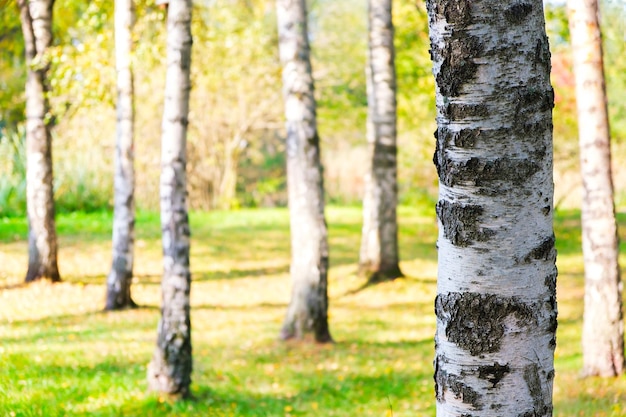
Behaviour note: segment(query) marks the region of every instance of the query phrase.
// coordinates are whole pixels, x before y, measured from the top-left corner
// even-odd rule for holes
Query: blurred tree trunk
[[[115,0],[115,44],[117,79],[117,120],[114,191],[114,212],[112,246],[113,252],[112,266],[107,281],[106,311],[136,306],[131,297],[131,284],[133,273],[134,224],[135,220],[134,199],[134,151],[133,147],[134,135],[134,103],[133,74],[131,62],[132,40],[132,27],[134,19],[134,5],[133,0]]]
[[[583,375],[588,376],[615,376],[624,372],[624,331],[622,305],[622,288],[618,258],[618,240],[611,166],[610,139],[604,71],[601,33],[599,25],[597,0],[568,0],[568,14],[573,55],[573,63],[576,83],[581,169],[583,181],[582,218],[582,234],[585,275],[585,290],[582,344],[583,348]]]
[[[167,22],[167,66],[164,109],[162,127],[162,168],[160,186],[162,240],[164,261],[164,271],[162,279],[162,294],[161,317],[158,327],[157,344],[153,357],[148,369],[148,382],[151,389],[165,393],[185,397],[189,396],[189,386],[191,381],[192,357],[190,310],[190,295],[191,279],[189,259],[190,249],[190,234],[186,196],[186,138],[189,112],[190,72],[192,43],[191,26],[192,0],[176,0],[169,3]]]
[[[328,322],[328,297],[327,292],[328,254],[327,229],[324,214],[323,180],[316,117],[316,108],[307,29],[307,14],[305,0],[277,0],[277,13],[280,57],[283,68],[283,89],[285,105],[287,136],[286,143],[287,159],[288,192],[290,215],[291,243],[292,259],[291,264],[292,296],[281,333],[283,339],[304,337],[305,333],[313,332],[316,342],[332,342]]]
[[[26,141],[27,163],[27,206],[29,229],[29,262],[25,282],[46,278],[55,282],[60,280],[57,261],[57,240],[55,222],[51,136],[50,130],[53,122],[47,93],[49,89],[47,78],[49,66],[46,53],[52,42],[53,0],[19,0],[20,15],[24,37],[28,71],[26,85]]]
[[[240,145],[243,139],[238,132],[232,138],[225,140],[224,145],[223,160],[222,158],[223,167],[216,200],[214,207],[224,210],[228,210],[232,208],[236,201],[236,195],[238,171],[238,166],[241,150]]]
[[[439,200],[436,206],[439,224],[438,286],[435,307],[437,319],[435,371],[437,416],[551,416],[557,320],[556,293],[555,239],[553,231],[552,114],[554,95],[550,82],[550,54],[541,0],[514,3],[491,0],[479,2],[428,0],[428,6],[433,71],[436,83],[437,122],[435,162],[439,177]]]
[[[367,138],[370,152],[370,166],[365,178],[365,191],[363,201],[363,224],[360,254],[360,272],[368,276],[370,282],[392,280],[402,276],[399,265],[397,214],[397,203],[396,88],[394,38],[394,30],[392,20],[392,0],[369,0],[368,12],[369,18],[369,44],[368,65],[366,69],[368,100]]]

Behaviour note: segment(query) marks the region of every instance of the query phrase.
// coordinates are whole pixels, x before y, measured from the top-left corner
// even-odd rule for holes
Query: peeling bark
[[[439,223],[439,256],[438,287],[435,308],[437,319],[435,377],[438,416],[551,416],[556,324],[556,255],[552,219],[553,191],[552,168],[552,111],[554,96],[549,80],[550,60],[542,4],[539,0],[511,3],[490,0],[479,2],[464,0],[429,0],[427,4],[434,75],[436,83],[437,122],[435,162],[440,182],[437,212]]]
[[[583,349],[583,375],[608,377],[623,374],[625,365],[624,352],[624,331],[622,301],[622,286],[619,263],[619,247],[614,202],[614,191],[611,168],[610,136],[604,75],[601,33],[598,20],[598,2],[594,0],[568,0],[568,14],[573,54],[573,62],[576,84],[581,170],[583,182],[582,217],[582,235],[585,276],[585,289],[582,343]]]
[[[131,63],[132,39],[132,28],[134,17],[134,5],[133,0],[115,0],[115,40],[117,83],[117,120],[114,192],[114,211],[112,245],[112,266],[107,279],[106,310],[115,310],[137,306],[131,298],[131,284],[133,275],[135,206],[134,197],[135,174],[134,169],[134,102],[133,75]]]
[[[280,335],[282,339],[303,338],[306,333],[313,332],[316,342],[332,342],[328,322],[328,306],[327,281],[329,252],[326,221],[324,215],[324,194],[319,142],[316,120],[316,106],[307,32],[307,12],[304,0],[277,0],[277,10],[280,58],[283,68],[283,88],[287,129],[286,147],[292,259],[291,264],[292,296]]]
[[[171,395],[188,397],[191,380],[192,356],[190,310],[190,298],[191,277],[189,260],[190,248],[190,234],[186,196],[186,140],[189,106],[191,51],[192,45],[191,24],[192,0],[181,0],[169,2],[167,22],[167,66],[164,109],[162,127],[162,169],[160,183],[162,241],[164,261],[164,271],[161,285],[162,293],[161,318],[158,326],[156,348],[148,370],[148,384],[151,389]]]
[[[365,186],[363,202],[363,223],[359,265],[360,272],[368,277],[369,282],[391,280],[403,276],[399,266],[397,214],[397,146],[396,87],[394,39],[394,30],[392,20],[392,0],[369,0],[368,7],[369,24],[368,65],[366,69],[368,97],[367,139],[370,155],[370,164],[365,179]]]
[[[51,131],[53,120],[47,95],[49,89],[47,77],[49,66],[46,53],[52,42],[53,0],[19,0],[18,4],[25,43],[26,63],[28,69],[26,85],[26,100],[27,208],[29,231],[28,247],[29,255],[28,268],[25,281],[29,282],[41,279],[48,279],[54,282],[61,281],[57,261],[57,239],[55,223]]]

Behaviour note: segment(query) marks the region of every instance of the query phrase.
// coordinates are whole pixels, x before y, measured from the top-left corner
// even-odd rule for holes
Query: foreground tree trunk
[[[392,0],[370,0],[368,13],[369,17],[369,43],[368,66],[366,70],[368,94],[368,109],[367,138],[371,157],[370,166],[365,178],[365,190],[363,202],[363,225],[360,255],[360,272],[368,276],[370,282],[392,280],[402,276],[399,266],[397,217],[397,170],[396,125],[396,84],[394,54],[394,32],[392,20]]]
[[[45,53],[52,43],[52,34],[53,0],[19,0],[20,16],[25,41],[26,59],[28,70],[26,85],[26,141],[27,163],[27,208],[29,228],[29,262],[25,281],[29,282],[44,278],[49,279],[54,282],[60,281],[57,260],[57,240],[55,224],[51,136],[52,119],[49,102],[46,95],[48,91],[47,74],[49,67]]]
[[[611,169],[610,138],[603,64],[601,31],[599,25],[597,0],[568,0],[568,12],[576,87],[581,165],[583,184],[582,217],[582,235],[585,272],[585,290],[582,344],[583,350],[583,375],[588,376],[615,376],[624,372],[624,332],[620,270],[618,260],[618,240]]]
[[[280,58],[283,66],[283,83],[287,129],[287,156],[288,193],[290,214],[292,259],[291,264],[292,296],[281,333],[283,339],[304,337],[305,333],[313,332],[316,342],[332,342],[328,324],[328,297],[327,292],[328,254],[327,229],[324,214],[323,180],[320,159],[319,139],[316,121],[316,106],[307,35],[307,16],[305,0],[277,0],[277,10]]]
[[[189,386],[191,381],[192,357],[190,310],[190,293],[191,279],[189,259],[190,243],[190,233],[186,197],[186,140],[189,106],[191,49],[192,45],[191,24],[192,0],[176,0],[169,3],[167,23],[167,67],[164,110],[162,126],[162,168],[160,184],[161,194],[161,218],[164,271],[162,279],[162,295],[161,318],[158,326],[157,345],[148,370],[148,382],[151,389],[168,394],[185,397],[189,395]]]
[[[437,295],[435,305],[437,320],[435,371],[437,416],[551,416],[556,325],[556,271],[553,226],[552,125],[553,91],[550,85],[550,55],[541,0],[514,3],[491,0],[478,2],[429,0],[428,7],[433,71],[436,82],[437,122],[435,162],[440,183],[437,211],[439,222],[439,263]]]
[[[107,292],[105,310],[114,310],[136,306],[131,297],[131,284],[133,273],[134,224],[135,220],[134,199],[134,152],[133,148],[134,132],[133,72],[131,66],[132,34],[132,28],[134,17],[134,7],[133,0],[115,0],[115,43],[118,97],[117,98],[117,129],[115,163],[115,179],[113,233],[112,241],[113,257],[111,270],[107,279]]]

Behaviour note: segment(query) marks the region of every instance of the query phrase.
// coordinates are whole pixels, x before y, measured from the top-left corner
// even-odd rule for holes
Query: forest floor
[[[331,207],[327,211],[331,247],[330,294],[330,326],[337,344],[325,346],[302,342],[279,342],[277,337],[290,294],[288,214],[286,209],[266,209],[192,214],[192,329],[194,362],[192,400],[174,402],[146,390],[146,367],[153,351],[159,314],[161,259],[158,214],[144,212],[138,215],[133,297],[141,308],[113,313],[103,313],[106,275],[110,266],[110,213],[60,215],[57,222],[60,239],[59,265],[64,282],[55,285],[44,282],[26,286],[21,283],[27,266],[26,225],[25,219],[0,219],[0,416],[271,416],[394,416],[435,416],[433,370],[435,319],[432,306],[436,290],[436,221],[430,210],[402,207],[400,213],[401,267],[407,278],[366,288],[356,274],[361,217],[359,208]],[[583,281],[579,214],[573,211],[557,212],[556,225],[559,273],[558,286],[559,319],[554,396],[555,416],[626,416],[626,375],[616,379],[580,378]],[[626,230],[626,215],[619,215],[623,242]]]

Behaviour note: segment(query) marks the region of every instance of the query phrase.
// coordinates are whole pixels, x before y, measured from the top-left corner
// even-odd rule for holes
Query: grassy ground
[[[289,256],[288,217],[285,209],[192,214],[192,310],[194,363],[193,384],[194,400],[174,403],[146,391],[145,372],[154,344],[160,297],[159,282],[161,269],[158,216],[143,212],[137,219],[136,279],[132,293],[142,309],[103,314],[104,282],[110,264],[110,214],[68,215],[59,217],[61,284],[39,283],[25,287],[21,283],[26,267],[26,225],[23,219],[0,220],[0,416],[135,416],[431,416],[435,415],[432,373],[434,319],[433,302],[436,288],[436,223],[432,215],[416,209],[400,209],[402,267],[408,278],[358,291],[363,282],[355,276],[361,216],[358,208],[329,208],[328,213],[331,247],[331,330],[338,343],[332,346],[278,342],[276,338],[289,297]],[[626,379],[578,379],[581,363],[580,342],[583,284],[579,218],[576,212],[563,212],[557,218],[559,320],[555,389],[555,416],[626,416]],[[621,230],[626,231],[626,216],[620,216]]]

